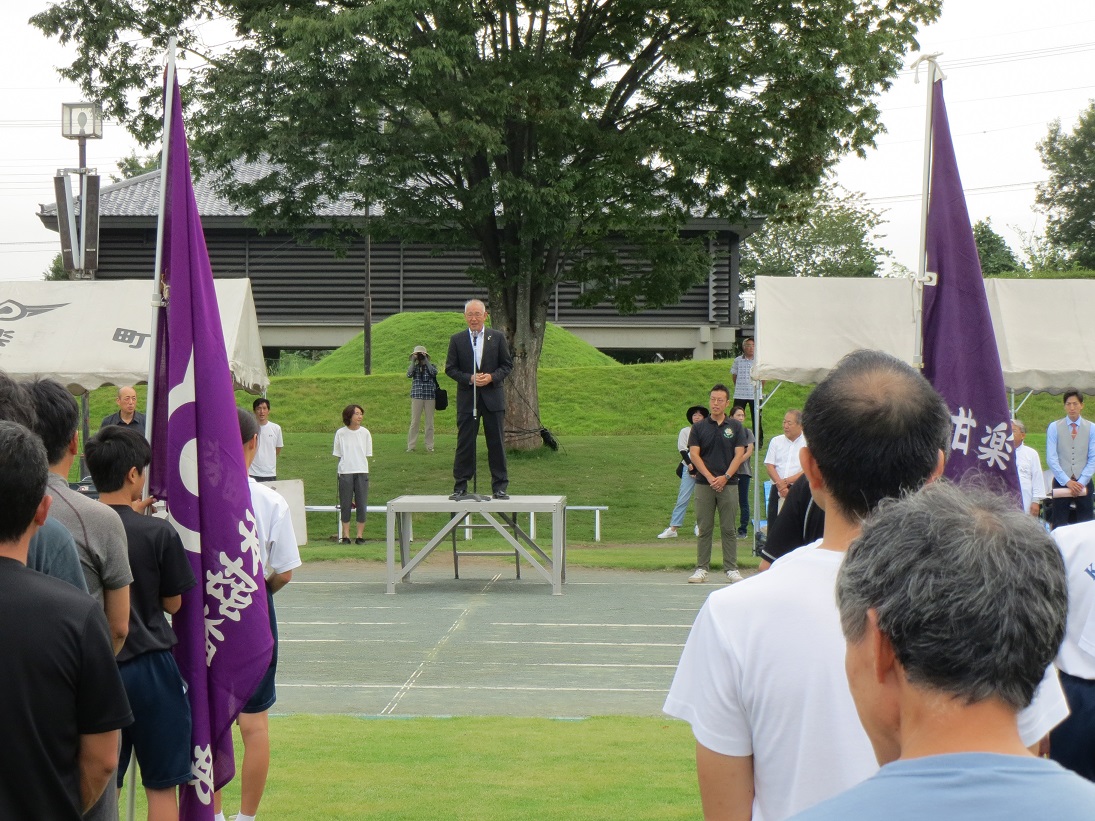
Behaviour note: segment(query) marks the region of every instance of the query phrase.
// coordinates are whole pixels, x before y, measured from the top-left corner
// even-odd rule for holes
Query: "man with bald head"
[[[137,410],[137,395],[135,389],[130,386],[123,386],[118,389],[116,401],[119,410],[103,419],[100,427],[105,427],[109,425],[118,425],[145,433],[145,416]]]
[[[444,373],[457,384],[457,415],[458,437],[453,469],[454,485],[453,499],[459,499],[467,494],[468,483],[474,477],[476,458],[476,444],[482,419],[487,446],[493,496],[497,499],[507,499],[508,476],[504,440],[505,400],[503,382],[512,369],[512,361],[504,334],[497,330],[485,327],[488,314],[483,301],[472,299],[466,303],[464,313],[468,329],[451,336]]]

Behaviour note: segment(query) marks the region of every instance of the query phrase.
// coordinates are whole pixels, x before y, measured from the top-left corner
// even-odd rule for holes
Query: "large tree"
[[[975,223],[972,230],[977,248],[982,274],[987,276],[1019,270],[1023,267],[1004,238],[991,227],[991,219],[985,219]]]
[[[374,235],[479,249],[483,265],[468,273],[487,294],[494,325],[504,330],[515,352],[515,369],[507,382],[512,428],[537,428],[536,376],[550,295],[559,280],[581,281],[584,303],[612,302],[622,313],[672,303],[709,273],[703,242],[682,240],[677,231],[691,214],[734,218],[772,210],[788,195],[812,189],[839,156],[868,147],[881,128],[874,100],[897,73],[920,25],[937,18],[942,0],[608,0],[329,0],[321,3],[304,0],[61,0],[32,21],[45,32],[75,43],[79,57],[62,71],[149,145],[159,138],[161,54],[171,32],[188,54],[184,93],[193,151],[232,200],[252,210],[258,228],[311,229],[318,205],[335,199],[352,204]],[[268,157],[277,170],[254,181],[234,178],[235,163]],[[205,47],[201,35],[211,19],[227,21],[235,30],[220,47]],[[360,220],[333,223],[321,240],[336,245],[362,229]]]
[[[849,192],[838,185],[825,184],[810,192],[789,197],[776,211],[769,215],[763,228],[745,241],[742,251],[741,270],[743,288],[752,287],[756,276],[826,276],[857,277],[878,275],[881,262],[891,254],[876,243],[875,230],[885,221],[880,214],[867,205],[861,194]]]
[[[1049,181],[1038,186],[1036,203],[1047,213],[1046,237],[1052,246],[1066,251],[1072,263],[1085,269],[1095,269],[1095,101],[1081,115],[1075,128],[1070,134],[1063,131],[1059,120],[1051,123],[1047,138],[1037,145],[1044,164],[1049,172]]]

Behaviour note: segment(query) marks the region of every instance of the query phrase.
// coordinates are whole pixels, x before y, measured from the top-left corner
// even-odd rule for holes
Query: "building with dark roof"
[[[398,312],[461,310],[465,299],[481,293],[463,271],[482,262],[476,250],[452,251],[415,243],[356,241],[342,258],[325,248],[298,243],[289,233],[261,234],[248,224],[247,214],[217,194],[207,180],[195,180],[195,193],[215,278],[248,277],[251,281],[263,346],[268,350],[339,347],[363,328],[367,268],[371,285],[372,320],[376,322]],[[677,304],[622,317],[610,304],[578,309],[572,302],[582,291],[579,283],[560,282],[554,289],[547,318],[603,350],[691,351],[696,359],[711,359],[715,351],[732,348],[739,323],[739,244],[761,226],[760,218],[738,226],[721,219],[695,218],[684,227],[683,234],[706,237],[712,268],[708,280],[691,288]],[[98,279],[153,279],[160,173],[154,172],[101,188]],[[57,231],[56,205],[41,205],[38,216],[47,228]],[[334,202],[318,217],[354,217],[348,204]],[[241,175],[263,176],[269,169],[260,165],[242,168]]]

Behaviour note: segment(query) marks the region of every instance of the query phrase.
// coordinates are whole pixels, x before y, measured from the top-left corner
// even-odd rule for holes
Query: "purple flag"
[[[949,129],[941,81],[935,81],[933,92],[931,177],[926,238],[927,272],[938,275],[938,283],[924,287],[923,344],[924,374],[949,405],[953,427],[945,476],[957,482],[973,471],[1000,480],[1000,490],[1021,498],[1010,432],[1010,415],[998,352],[976,246],[969,219]]]
[[[184,595],[183,606],[172,621],[179,640],[174,654],[188,689],[193,718],[192,781],[181,790],[181,819],[213,819],[213,791],[226,785],[234,774],[231,726],[268,667],[272,648],[265,586],[230,373],[207,249],[194,195],[177,80],[165,92],[173,111],[169,142],[161,276],[167,303],[160,314],[153,411],[151,493],[166,502],[171,521],[182,538],[199,585]]]

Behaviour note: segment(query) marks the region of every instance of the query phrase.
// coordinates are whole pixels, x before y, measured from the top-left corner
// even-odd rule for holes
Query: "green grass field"
[[[711,384],[729,379],[728,361],[619,365],[564,330],[550,326],[538,379],[542,422],[561,442],[558,453],[545,449],[510,453],[511,490],[516,493],[566,494],[571,505],[605,505],[602,544],[594,544],[592,513],[573,513],[568,522],[568,558],[572,563],[639,569],[684,568],[690,566],[694,549],[690,515],[680,539],[661,543],[655,538],[668,522],[677,489],[675,440],[688,405],[705,402]],[[335,504],[335,460],[330,454],[333,433],[341,424],[341,408],[354,401],[366,409],[365,423],[375,437],[375,453],[370,480],[370,503],[381,504],[400,494],[449,493],[456,418],[453,409],[437,414],[437,452],[404,453],[409,416],[409,381],[404,376],[407,357],[414,344],[427,344],[436,359],[443,360],[447,336],[463,324],[459,314],[397,314],[374,327],[373,376],[350,375],[361,370],[362,336],[297,376],[273,378],[269,391],[273,419],[285,429],[286,445],[280,461],[279,476],[304,480],[308,504]],[[373,516],[365,530],[369,545],[347,549],[329,542],[335,530],[333,513],[309,515],[310,542],[304,552],[307,559],[383,558],[383,517]],[[1038,450],[1044,448],[1044,429],[1062,413],[1060,397],[1042,394],[1027,399],[1019,414],[1031,432],[1027,442]],[[779,434],[781,418],[789,407],[802,407],[811,386],[768,384],[773,393],[763,413],[766,438]],[[92,426],[114,409],[114,387],[93,392],[91,407]],[[253,397],[240,392],[238,404],[249,409]],[[738,553],[747,566],[751,561],[744,540]],[[486,476],[485,448],[480,448],[481,474]],[[144,403],[144,386],[138,388],[140,403]]]
[[[260,817],[298,821],[336,821],[438,819],[458,821],[605,821],[624,818],[669,821],[699,817],[699,802],[694,767],[694,743],[688,724],[659,718],[603,717],[575,720],[503,718],[395,719],[297,715],[271,717],[273,760]],[[223,792],[226,815],[230,818],[239,808],[238,778]],[[138,788],[137,818],[145,818],[144,791]],[[237,763],[241,745],[236,735]]]

